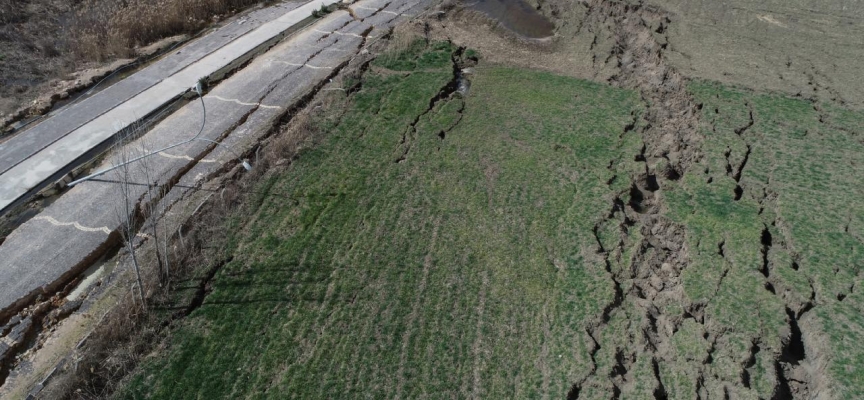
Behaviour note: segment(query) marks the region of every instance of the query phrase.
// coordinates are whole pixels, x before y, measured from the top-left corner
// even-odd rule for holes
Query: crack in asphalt
[[[232,99],[226,98],[216,95],[209,94],[205,96],[205,100],[208,99],[214,99],[226,102],[230,102],[235,103],[239,105],[252,106],[269,109],[283,109],[279,106],[267,105],[261,104],[260,102],[254,103],[243,102],[238,99]]]

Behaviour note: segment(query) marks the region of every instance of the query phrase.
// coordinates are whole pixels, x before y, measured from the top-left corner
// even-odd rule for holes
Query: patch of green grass
[[[455,95],[430,106],[430,100],[452,79],[451,46],[443,44],[412,48],[399,56],[378,61],[381,74],[367,74],[343,117],[320,144],[303,152],[290,169],[262,189],[291,194],[297,201],[265,195],[233,250],[233,260],[218,273],[206,301],[173,332],[164,349],[142,366],[119,396],[125,398],[312,398],[467,397],[496,398],[565,397],[573,383],[591,373],[591,340],[585,329],[613,299],[613,284],[596,250],[592,227],[604,218],[615,193],[606,183],[615,174],[623,187],[629,187],[623,160],[631,160],[641,144],[623,129],[642,108],[635,92],[541,72],[495,67],[478,67],[469,97]],[[639,360],[637,366],[650,374],[650,360]]]
[[[465,58],[468,59],[479,60],[480,56],[480,54],[476,51],[472,49],[467,49],[464,54]]]
[[[760,350],[750,371],[751,386],[761,397],[770,397],[775,373],[770,361],[789,341],[790,330],[786,307],[795,315],[804,312],[797,324],[812,335],[804,335],[807,361],[827,364],[833,394],[841,398],[864,397],[864,350],[850,344],[864,340],[864,304],[859,293],[850,293],[853,285],[860,285],[864,266],[864,189],[864,145],[859,132],[864,123],[863,113],[772,94],[758,94],[707,82],[693,82],[689,89],[702,106],[703,158],[675,186],[664,189],[670,207],[669,216],[686,226],[691,263],[682,275],[689,300],[706,304],[706,318],[725,329],[724,335],[740,336],[745,343],[758,342]],[[733,364],[740,364],[750,352],[731,352]],[[807,312],[808,302],[816,307]]]
[[[336,8],[334,7],[329,7],[322,4],[319,9],[315,10],[312,11],[312,17],[315,18],[320,18],[329,14]]]

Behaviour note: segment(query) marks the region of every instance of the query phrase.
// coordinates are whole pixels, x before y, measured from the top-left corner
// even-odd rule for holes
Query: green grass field
[[[226,222],[226,230],[238,230],[224,250],[230,262],[218,272],[203,305],[182,321],[118,394],[122,398],[566,398],[576,382],[581,398],[690,398],[694,397],[781,398],[807,380],[809,393],[839,398],[864,397],[864,298],[860,289],[864,264],[864,144],[861,139],[862,113],[774,94],[761,94],[702,81],[691,82],[689,90],[701,108],[702,157],[682,176],[663,180],[653,197],[658,214],[683,228],[687,264],[680,274],[681,299],[646,305],[636,281],[658,278],[627,274],[655,251],[641,222],[610,211],[615,201],[628,199],[633,178],[643,173],[641,125],[645,105],[636,92],[541,72],[479,64],[468,96],[452,93],[454,47],[417,42],[403,53],[378,58],[361,79],[362,89],[337,103],[346,113],[316,121],[328,134],[302,152],[288,170],[257,185],[262,194]],[[644,330],[674,326],[653,339]]]
[[[287,173],[261,185],[273,193],[290,193],[297,201],[264,195],[231,251],[234,259],[218,273],[207,301],[176,329],[165,348],[140,369],[121,396],[131,398],[231,398],[462,397],[474,395],[484,398],[566,396],[573,383],[591,372],[590,340],[585,330],[612,300],[613,288],[604,264],[597,258],[592,227],[608,212],[614,192],[630,185],[622,178],[610,187],[606,182],[639,151],[640,141],[624,129],[642,109],[636,93],[598,84],[536,72],[495,67],[478,67],[469,97],[454,94],[430,106],[430,101],[452,78],[451,54],[455,49],[444,43],[424,52],[416,46],[406,54],[376,62],[363,79],[362,89],[351,98],[347,113],[319,145],[302,153]]]
[[[793,364],[806,361],[815,370],[825,370],[829,379],[819,382],[824,394],[841,398],[864,397],[864,351],[854,343],[864,342],[864,299],[860,287],[864,265],[864,188],[864,144],[858,131],[864,122],[864,113],[845,110],[838,107],[780,95],[760,94],[697,80],[689,89],[702,106],[704,160],[666,193],[673,218],[687,225],[692,264],[684,273],[685,288],[691,300],[706,303],[706,318],[726,329],[725,336],[746,346],[759,345],[755,376],[764,375],[762,386],[753,385],[760,397],[770,397],[774,382],[775,357]],[[794,354],[795,330],[803,331],[804,354]],[[742,363],[741,356],[732,356],[730,363]],[[723,257],[717,250],[723,242]]]

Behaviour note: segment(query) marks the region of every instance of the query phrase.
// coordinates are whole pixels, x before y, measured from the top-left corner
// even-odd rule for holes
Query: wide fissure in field
[[[370,397],[416,397],[421,395],[534,396],[543,393],[564,398],[574,382],[593,371],[592,340],[586,331],[616,294],[602,257],[597,257],[592,226],[608,212],[613,196],[630,185],[622,168],[637,155],[642,143],[629,126],[643,107],[635,92],[544,73],[495,67],[477,68],[468,98],[447,90],[453,79],[453,63],[462,53],[445,43],[423,52],[422,42],[404,54],[374,61],[346,113],[321,144],[302,153],[288,171],[264,185],[271,191],[291,196],[264,196],[233,251],[233,258],[212,280],[212,293],[175,333],[162,356],[150,360],[130,382],[126,395],[160,398],[267,397],[343,398],[357,392]]]

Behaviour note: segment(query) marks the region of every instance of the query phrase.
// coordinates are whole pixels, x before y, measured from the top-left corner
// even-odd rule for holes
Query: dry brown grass
[[[322,131],[321,125],[325,125],[322,121],[338,119],[344,106],[344,89],[338,90],[347,86],[346,77],[360,74],[356,71],[345,71],[342,75],[333,80],[338,83],[329,88],[336,90],[324,91],[317,94],[314,100],[301,109],[284,117],[282,126],[275,128],[276,132],[262,143],[255,162],[255,168],[249,173],[251,178],[246,181],[252,183],[260,181],[263,177],[277,173],[290,164],[304,148],[311,147],[327,132]]]
[[[394,28],[390,34],[387,49],[378,57],[389,62],[408,50],[419,39],[424,39],[423,25],[419,23],[412,23],[410,24],[402,24]]]
[[[221,253],[214,251],[225,237],[221,222],[242,201],[237,188],[232,185],[219,200],[211,199],[203,210],[195,215],[195,221],[185,226],[181,237],[175,233],[170,240],[169,248],[172,265],[171,275],[167,281],[160,277],[151,239],[137,249],[147,301],[146,308],[141,306],[133,280],[128,280],[129,289],[99,322],[82,347],[76,351],[61,373],[57,375],[40,395],[40,398],[62,399],[98,399],[107,398],[123,380],[155,346],[160,345],[162,336],[175,320],[184,316],[190,299],[183,296],[177,297],[173,295],[170,288],[176,285],[197,285],[201,271],[214,264],[222,262]],[[128,255],[119,254],[128,265]]]
[[[398,54],[407,51],[417,39],[423,38],[423,33],[417,29],[422,26],[419,24],[403,24],[394,28],[393,34],[390,42],[390,46],[388,46],[386,54]]]
[[[139,57],[139,52],[135,49],[175,35],[199,32],[210,24],[256,4],[266,3],[271,0],[13,0],[0,0],[0,132],[7,124],[46,112],[53,102],[52,96],[66,96],[70,87],[77,87],[76,78],[69,73],[105,67],[108,61]]]
[[[130,0],[122,2],[99,0],[85,0],[77,10],[70,30],[74,43],[73,49],[80,57],[93,60],[103,60],[119,56],[127,56],[133,47],[178,34],[191,32],[201,29],[215,17],[231,14],[241,9],[262,2],[258,0]]]
[[[313,128],[309,121],[309,112],[303,111],[294,116],[291,125],[285,128],[286,132],[273,136],[263,149],[259,162],[259,167],[255,170],[259,175],[275,167],[279,167],[287,164],[298,152],[304,140],[310,133]]]

